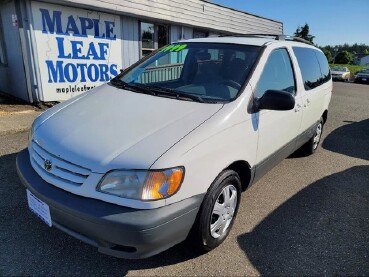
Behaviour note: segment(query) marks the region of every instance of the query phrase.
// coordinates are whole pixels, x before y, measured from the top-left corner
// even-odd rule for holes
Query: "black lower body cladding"
[[[44,181],[33,169],[30,163],[28,150],[26,148],[17,155],[17,171],[22,182],[35,196],[49,205],[53,226],[85,242],[98,247],[99,252],[122,258],[144,258],[157,254],[186,239],[195,219],[204,196],[198,195],[164,207],[148,210],[143,210],[128,208],[94,199],[78,196],[58,188]]]

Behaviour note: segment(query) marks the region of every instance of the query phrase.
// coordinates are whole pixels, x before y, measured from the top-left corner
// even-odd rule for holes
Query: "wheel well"
[[[325,110],[322,116],[323,118],[323,122],[326,123],[328,116],[328,110]]]
[[[226,168],[228,169],[235,170],[233,171],[237,172],[240,178],[242,187],[242,190],[245,191],[249,185],[251,178],[251,169],[249,164],[245,161],[236,161]]]

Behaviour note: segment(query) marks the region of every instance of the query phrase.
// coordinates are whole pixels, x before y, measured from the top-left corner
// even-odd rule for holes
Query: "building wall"
[[[138,19],[123,16],[121,21],[122,23],[122,28],[123,36],[122,34],[123,44],[123,59],[122,63],[124,69],[128,67],[139,60],[140,55],[139,51],[140,47],[140,37],[138,32],[139,28],[139,23]]]
[[[190,39],[193,38],[193,28],[184,26],[172,25],[170,27],[170,43],[176,42],[180,40]]]
[[[241,34],[254,33],[283,34],[283,23],[275,21],[243,12],[220,6],[209,2],[197,0],[127,0],[123,1],[109,0],[62,0],[58,3],[81,5],[88,7],[111,11],[111,12],[137,16],[145,18],[160,18],[161,21],[173,22],[179,25],[194,26],[222,32],[237,33]]]
[[[9,1],[4,3],[0,4],[0,8],[4,39],[5,50],[7,63],[6,65],[0,65],[0,90],[4,92],[26,101],[29,101],[26,84],[26,80],[20,39],[19,26],[13,26],[12,16],[17,14],[14,2]]]
[[[127,32],[122,31],[121,17],[113,14],[98,12],[80,8],[68,7],[35,1],[31,1],[31,6],[36,44],[35,46],[38,58],[38,66],[41,77],[42,96],[40,101],[55,101],[66,100],[94,87],[107,82],[119,73],[119,69],[122,68],[123,54],[129,55],[133,50],[129,53],[122,49],[123,33],[127,33],[128,51],[135,46],[130,47],[135,37],[129,37],[130,32],[134,33],[135,21],[129,21],[127,25]]]
[[[177,0],[128,0],[124,1],[108,0],[8,0],[0,4],[6,47],[8,66],[0,66],[0,89],[22,99],[29,101],[56,101],[65,100],[93,87],[106,82],[122,68],[126,68],[138,61],[141,56],[141,42],[140,25],[141,21],[158,25],[167,25],[169,29],[169,43],[193,38],[195,32],[197,36],[237,33],[274,33],[279,34],[283,32],[283,27],[282,23],[231,9],[200,0],[181,1]],[[18,14],[21,27],[12,27],[11,14]],[[104,37],[109,31],[106,26],[106,22],[111,22],[113,39]],[[87,21],[93,21],[90,27],[85,26],[84,33],[81,19]],[[108,72],[103,72],[103,68],[109,68]],[[89,72],[90,68],[97,70]],[[103,49],[98,47],[105,45]]]
[[[369,55],[367,56],[366,56],[362,58],[361,57],[360,64],[363,65],[369,65]]]

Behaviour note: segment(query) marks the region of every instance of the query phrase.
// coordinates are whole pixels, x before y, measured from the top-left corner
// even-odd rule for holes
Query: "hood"
[[[102,85],[80,98],[65,105],[58,105],[48,111],[48,116],[41,116],[42,122],[38,124],[33,138],[39,145],[51,153],[65,160],[90,169],[95,172],[102,173],[114,169],[148,169],[163,153],[222,108],[223,104],[207,104],[160,97],[137,93],[116,88],[109,85]]]

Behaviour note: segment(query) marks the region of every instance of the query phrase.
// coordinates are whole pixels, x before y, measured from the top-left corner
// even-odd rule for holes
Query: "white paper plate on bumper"
[[[27,193],[28,205],[31,211],[34,213],[43,221],[50,227],[52,226],[52,222],[49,207],[46,203],[39,199],[35,196],[27,189]]]

